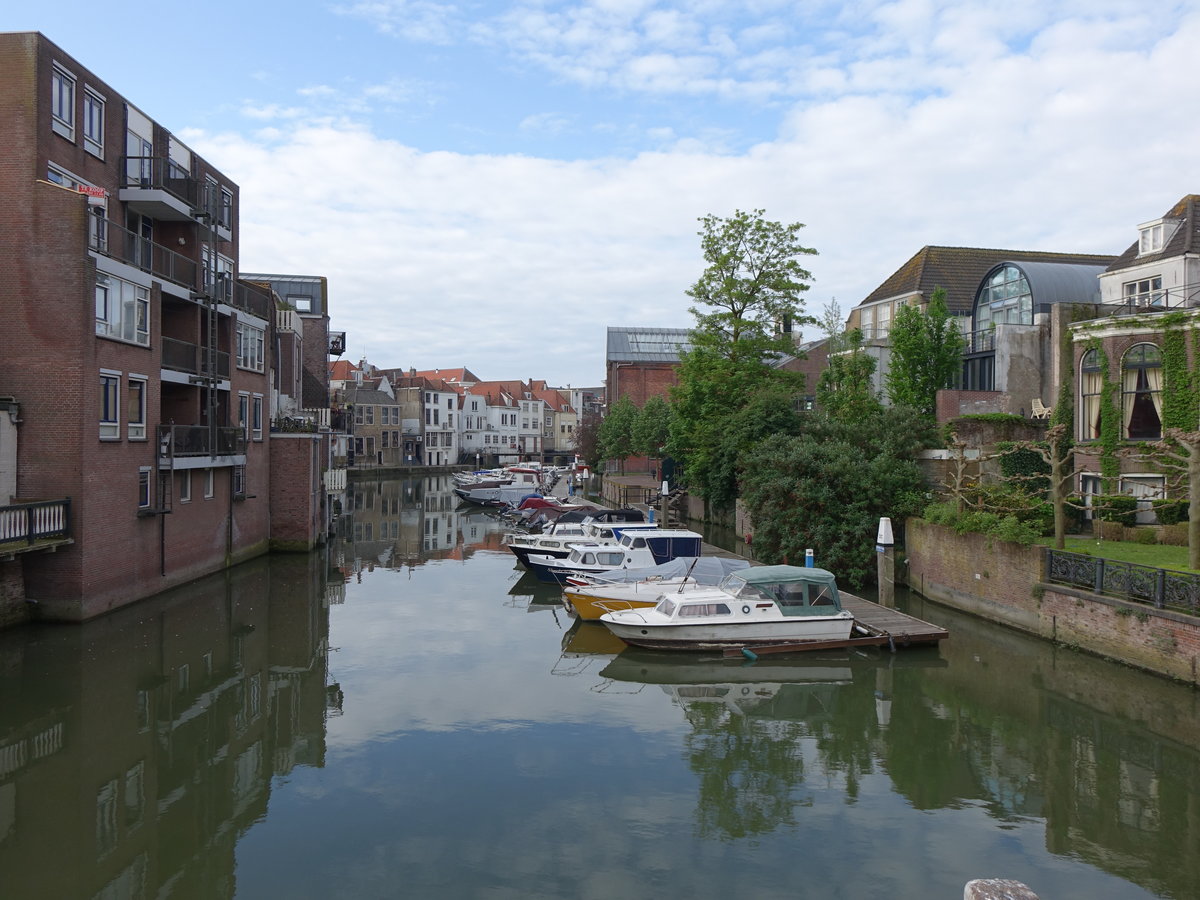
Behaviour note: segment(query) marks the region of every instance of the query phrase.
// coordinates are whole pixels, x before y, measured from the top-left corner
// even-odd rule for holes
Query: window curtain
[[[1081,395],[1080,440],[1093,440],[1098,438],[1100,434],[1100,403],[1101,377],[1099,372],[1083,372],[1082,376]]]
[[[1123,437],[1128,438],[1129,434],[1129,426],[1131,422],[1134,410],[1140,369],[1125,369],[1123,373],[1123,416],[1124,430]]]
[[[1162,417],[1162,369],[1159,367],[1145,369],[1148,387],[1161,427]]]

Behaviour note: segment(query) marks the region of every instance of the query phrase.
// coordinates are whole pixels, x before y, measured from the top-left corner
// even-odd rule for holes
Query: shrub
[[[1103,521],[1116,523],[1128,527],[1136,526],[1137,498],[1126,495],[1094,495],[1093,500],[1093,507],[1096,517]]]
[[[1135,529],[1134,534],[1134,539],[1136,543],[1144,545],[1152,545],[1158,543],[1158,536],[1155,529],[1147,527],[1140,527]]]
[[[1159,523],[1163,525],[1173,525],[1188,521],[1188,511],[1189,501],[1180,499],[1172,500],[1152,500],[1152,505]]]

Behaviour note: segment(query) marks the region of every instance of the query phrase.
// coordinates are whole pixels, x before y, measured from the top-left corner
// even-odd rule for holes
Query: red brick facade
[[[611,405],[623,397],[628,397],[636,407],[641,408],[650,397],[661,397],[668,400],[670,388],[678,382],[677,372],[678,364],[668,363],[621,363],[609,362],[607,368],[607,402]]]

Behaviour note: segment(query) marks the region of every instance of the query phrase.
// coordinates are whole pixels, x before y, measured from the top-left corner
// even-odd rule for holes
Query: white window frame
[[[232,229],[233,192],[228,188],[222,186],[220,189],[220,225],[228,229]]]
[[[1122,289],[1123,298],[1132,306],[1143,306],[1148,305],[1157,306],[1162,304],[1164,297],[1161,275],[1155,275],[1130,282],[1124,283]]]
[[[132,441],[145,441],[147,437],[147,403],[148,377],[143,375],[136,375],[131,373],[127,378],[126,396],[127,402],[127,438]],[[133,394],[134,386],[140,386],[140,392],[136,403]]]
[[[265,329],[248,323],[239,321],[237,325],[236,334],[237,366],[242,369],[258,372],[264,372],[265,336]]]
[[[149,347],[150,316],[149,289],[98,270],[96,278],[96,334],[105,338]]]
[[[204,470],[205,475],[204,490],[204,499],[208,500],[214,498],[214,471],[211,467]]]
[[[113,441],[120,440],[121,430],[120,410],[121,372],[112,370],[100,369],[100,389],[101,387],[99,418],[99,436],[102,441]]]
[[[86,151],[102,159],[104,155],[104,138],[106,103],[104,96],[89,86],[85,86],[84,95],[82,133],[83,137],[83,145]]]
[[[74,142],[75,122],[75,110],[76,76],[55,61],[51,76],[51,93],[52,131]]]
[[[138,510],[147,510],[151,508],[152,498],[152,486],[151,481],[152,469],[148,466],[139,467],[138,474]]]
[[[238,397],[238,425],[242,429],[244,439],[248,441],[250,438],[250,424],[249,420],[250,408],[250,397],[248,392],[239,392]]]
[[[1141,226],[1139,230],[1139,245],[1138,256],[1160,252],[1164,244],[1164,237],[1165,227],[1162,221]]]
[[[246,467],[243,465],[236,465],[231,468],[231,489],[234,497],[244,498],[246,495]]]
[[[253,440],[261,442],[263,439],[263,395],[259,394],[253,394],[251,400],[251,428]]]
[[[180,503],[189,503],[192,498],[192,478],[192,470],[188,469],[180,470],[180,476],[179,497]]]

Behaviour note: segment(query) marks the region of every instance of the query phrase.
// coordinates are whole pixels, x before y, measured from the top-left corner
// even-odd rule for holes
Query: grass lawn
[[[1160,568],[1190,572],[1200,572],[1188,567],[1188,547],[1179,546],[1096,540],[1096,538],[1080,536],[1075,537],[1067,536],[1065,549],[1069,552],[1087,554],[1092,556]],[[1049,546],[1053,546],[1053,537],[1040,539],[1040,543]]]

